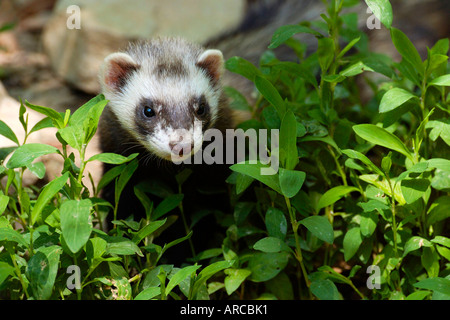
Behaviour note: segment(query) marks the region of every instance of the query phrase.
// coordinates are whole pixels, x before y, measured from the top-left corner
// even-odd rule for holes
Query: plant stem
[[[83,144],[80,151],[80,158],[81,162],[80,167],[80,171],[78,177],[78,183],[81,184],[83,176],[83,173],[86,165],[85,158],[85,153],[87,145],[85,144]]]
[[[187,235],[188,235],[190,231],[189,227],[187,223],[187,219],[186,219],[182,202],[179,205],[179,209],[181,213],[182,218],[186,234]],[[196,255],[194,246],[191,238],[189,238],[188,240],[190,247],[193,258]]]
[[[365,297],[355,286],[351,280],[349,283],[349,284],[354,290],[361,298],[361,299],[365,299]]]
[[[308,288],[309,294],[312,299],[312,295],[309,289],[310,285],[310,281],[309,281],[307,272],[305,267],[303,261],[302,253],[299,240],[298,232],[297,232],[300,224],[298,222],[295,217],[295,214],[291,206],[289,198],[285,196],[285,199],[286,203],[289,213],[292,227],[295,239],[296,247],[295,253],[295,257],[298,261],[300,265],[305,282]]]
[[[77,288],[75,289],[77,294],[77,300],[81,300],[81,297],[82,287],[80,284],[80,289]],[[77,266],[78,266],[78,264],[77,259],[75,253],[73,258],[74,262],[74,265]]]
[[[398,257],[397,240],[397,228],[395,216],[396,216],[395,196],[394,189],[388,175],[386,175],[386,178],[388,182],[391,192],[391,202],[392,222],[393,237],[394,245],[394,249],[396,256],[397,257]]]
[[[10,254],[10,257],[13,263],[15,270],[17,276],[19,280],[27,298],[28,299],[30,298],[27,290],[27,286],[23,280],[20,268],[17,264],[15,257],[15,253],[14,255],[12,248],[11,250],[8,250]]]
[[[342,180],[344,186],[347,186],[348,184],[346,175],[339,162],[331,146],[328,145],[328,149],[334,160],[337,168]]]
[[[190,229],[187,223],[187,220],[185,216],[183,204],[183,201],[181,201],[179,205],[179,209],[181,213],[182,218],[186,234],[187,236],[190,232]],[[193,258],[194,257],[196,256],[195,250],[191,237],[188,240],[190,247]],[[182,192],[181,185],[180,186],[180,183],[178,187],[180,195]]]

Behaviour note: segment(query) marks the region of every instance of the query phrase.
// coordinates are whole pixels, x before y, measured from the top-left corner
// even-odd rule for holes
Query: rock
[[[225,30],[233,29],[241,22],[245,9],[245,0],[192,0],[188,1],[176,0],[171,1],[149,0],[135,0],[132,6],[123,1],[115,0],[90,1],[86,0],[59,0],[56,5],[52,16],[45,27],[43,35],[43,46],[50,58],[52,66],[59,75],[71,84],[87,93],[94,94],[98,93],[100,89],[97,78],[98,70],[105,56],[126,46],[129,41],[139,39],[146,39],[157,35],[180,36],[195,42],[202,43],[221,34]],[[71,29],[67,26],[76,26],[76,22],[79,22],[79,29]],[[70,7],[72,4],[79,7]],[[80,9],[77,17],[77,8]]]

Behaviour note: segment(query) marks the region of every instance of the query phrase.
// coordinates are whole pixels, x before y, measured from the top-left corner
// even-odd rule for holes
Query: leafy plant
[[[448,123],[448,39],[440,40],[431,48],[424,62],[406,34],[392,26],[392,9],[388,1],[366,1],[381,22],[390,30],[392,41],[402,58],[400,63],[393,62],[389,56],[369,52],[366,35],[356,29],[356,14],[341,14],[342,9],[354,2],[328,1],[327,14],[320,15],[325,22],[304,23],[280,27],[274,34],[269,48],[273,49],[284,44],[296,51],[298,62],[280,61],[270,50],[262,56],[259,68],[237,56],[227,61],[227,68],[253,81],[260,97],[251,111],[256,118],[241,126],[280,130],[280,170],[276,176],[260,176],[251,163],[241,163],[230,167],[239,176],[246,175],[261,183],[259,189],[253,189],[258,195],[269,194],[265,201],[258,198],[256,208],[261,216],[266,215],[266,237],[256,241],[252,248],[267,254],[267,263],[273,259],[271,253],[288,253],[288,262],[278,269],[279,273],[292,274],[289,267],[297,262],[303,284],[298,289],[300,297],[327,299],[342,299],[337,285],[347,284],[362,298],[402,299],[431,297],[431,291],[417,291],[423,278],[448,281],[448,237],[448,215],[443,213],[449,190],[449,153],[448,127],[444,128],[444,123]],[[370,291],[364,283],[359,290],[352,281],[361,281],[362,274],[369,265],[379,266],[381,289]],[[317,38],[317,50],[307,57],[303,44],[292,37],[298,33],[307,33]],[[373,90],[373,98],[364,105],[355,77],[363,77]],[[347,276],[330,268],[344,262],[351,271]],[[288,218],[291,229],[283,228],[283,234],[273,235]],[[277,221],[269,218],[275,210],[280,213]],[[433,298],[444,298],[442,288]],[[442,237],[447,245],[435,243]],[[236,190],[241,189],[236,178]],[[246,188],[255,185],[246,182]]]
[[[280,27],[274,34],[267,52],[262,55],[258,67],[240,57],[231,57],[226,63],[227,69],[251,80],[258,95],[255,102],[250,102],[235,89],[225,88],[233,108],[250,111],[253,119],[239,124],[241,129],[278,130],[279,142],[268,135],[268,151],[271,156],[279,155],[279,169],[271,175],[260,174],[270,166],[261,159],[255,163],[248,161],[232,165],[229,175],[231,212],[216,214],[218,223],[227,228],[221,247],[208,249],[198,253],[179,266],[162,263],[164,254],[180,242],[189,241],[196,223],[204,213],[183,216],[187,235],[163,244],[158,242],[161,232],[169,233],[175,213],[184,214],[182,185],[189,176],[188,170],[177,176],[178,191],[161,185],[148,189],[139,185],[133,188],[147,215],[139,221],[117,219],[117,209],[124,188],[139,165],[135,154],[128,157],[109,153],[97,154],[86,160],[86,148],[96,132],[99,118],[107,102],[100,94],[75,111],[62,113],[26,102],[20,106],[19,118],[25,132],[24,141],[20,141],[7,124],[0,120],[0,134],[13,142],[15,147],[0,148],[0,176],[3,180],[0,191],[0,297],[10,299],[325,299],[450,299],[450,245],[448,220],[450,209],[450,150],[448,38],[440,40],[428,51],[425,61],[405,34],[391,25],[395,18],[388,0],[365,1],[377,17],[390,32],[392,41],[401,56],[401,62],[394,62],[388,55],[370,52],[366,34],[357,29],[357,13],[341,13],[358,1],[328,1],[321,20]],[[23,176],[26,169],[42,180],[46,169],[40,159],[52,154],[61,157],[64,163],[61,174],[41,188],[23,186]],[[82,177],[90,177],[85,165],[92,160],[114,165],[90,191]],[[60,148],[26,141],[30,134],[48,127],[56,127]],[[289,46],[297,56],[296,62],[279,60],[273,50],[280,46]],[[43,113],[46,117],[30,129],[25,107]],[[111,182],[115,184],[115,201],[111,204],[100,197],[102,189]],[[317,39],[317,48],[308,48],[294,36],[300,32]],[[102,229],[107,214],[112,215],[114,227],[108,231]],[[370,97],[363,96],[360,82],[373,91]],[[375,269],[375,283],[369,283],[370,270]]]

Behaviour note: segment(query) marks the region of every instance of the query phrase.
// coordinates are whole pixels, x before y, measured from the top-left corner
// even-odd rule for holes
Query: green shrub
[[[169,214],[183,202],[177,190],[155,209],[151,198],[137,188],[136,193],[146,210],[147,218],[140,221],[118,220],[108,233],[100,229],[106,212],[115,216],[121,192],[137,167],[136,153],[129,157],[113,154],[101,154],[85,159],[86,147],[96,132],[98,120],[107,102],[102,96],[95,97],[71,115],[25,102],[27,107],[44,114],[46,118],[32,128],[28,127],[25,106],[21,106],[19,117],[25,131],[25,141],[20,142],[6,123],[0,120],[0,134],[14,142],[17,147],[0,149],[0,177],[6,182],[0,189],[0,297],[8,299],[283,299],[450,299],[450,244],[449,233],[450,199],[450,149],[448,39],[439,40],[430,50],[424,62],[406,34],[392,26],[392,10],[388,1],[365,1],[372,7],[380,4],[382,15],[373,10],[390,33],[392,41],[402,58],[397,64],[389,56],[369,51],[367,36],[356,28],[357,15],[353,13],[341,14],[342,7],[354,5],[356,1],[329,1],[323,20],[280,27],[274,34],[269,49],[286,44],[298,55],[297,62],[280,61],[271,50],[263,53],[258,67],[237,56],[227,60],[227,69],[251,80],[260,95],[252,105],[235,89],[227,88],[235,108],[252,111],[252,119],[241,124],[241,128],[280,130],[279,156],[280,167],[276,175],[263,176],[258,169],[268,165],[241,163],[231,166],[230,176],[232,213],[224,212],[219,223],[228,228],[221,248],[209,248],[180,266],[160,264],[160,259],[167,250],[190,237],[191,231],[185,237],[159,246],[157,236],[168,224]],[[61,174],[42,188],[25,188],[21,183],[26,169],[41,178],[45,175],[45,166],[34,159],[53,153],[65,159]],[[118,165],[104,176],[91,194],[83,183],[86,163],[93,160]],[[46,127],[56,127],[62,151],[50,145],[25,143],[30,134]],[[308,55],[304,44],[292,37],[300,32],[317,39],[318,50]],[[111,204],[99,198],[101,188],[115,180],[116,202]],[[356,79],[362,80],[373,92],[367,101]],[[176,176],[180,189],[185,176]],[[67,152],[68,145],[77,150],[77,154]],[[254,195],[256,200],[250,200],[242,195]]]

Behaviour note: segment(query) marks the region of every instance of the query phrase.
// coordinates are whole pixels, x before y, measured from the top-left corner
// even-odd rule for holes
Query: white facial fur
[[[178,127],[176,123],[157,123],[152,133],[143,138],[137,131],[135,126],[136,110],[140,105],[143,98],[153,101],[161,101],[164,105],[152,105],[157,114],[163,108],[178,108],[173,111],[181,115],[192,111],[187,103],[191,98],[204,96],[209,106],[210,122],[214,123],[218,115],[220,93],[217,86],[213,85],[210,77],[204,69],[198,67],[197,62],[215,56],[223,60],[221,52],[217,50],[205,50],[198,56],[197,60],[193,60],[192,55],[187,55],[178,54],[176,58],[181,62],[185,71],[183,74],[167,77],[161,77],[154,73],[155,68],[159,62],[150,57],[133,56],[133,52],[127,53],[114,53],[106,58],[101,71],[101,82],[104,96],[109,100],[109,108],[117,117],[123,127],[151,152],[160,157],[168,160],[173,159],[173,143],[178,143],[181,148],[193,145],[193,149],[188,154],[184,153],[176,159],[183,159],[198,151],[202,144],[202,134],[194,134],[194,122],[188,127]],[[127,76],[125,84],[120,90],[104,80],[108,75],[111,62],[118,60],[138,67]],[[223,69],[221,65],[216,76],[220,76]]]

